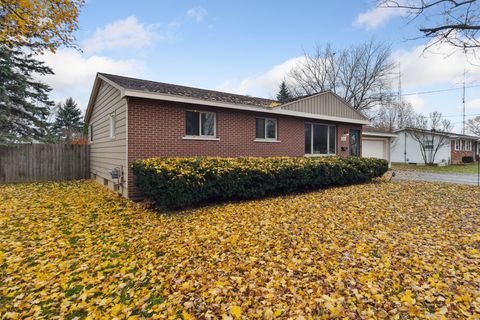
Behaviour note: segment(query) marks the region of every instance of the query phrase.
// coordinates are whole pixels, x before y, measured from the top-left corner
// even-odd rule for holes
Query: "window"
[[[114,138],[116,133],[116,116],[115,112],[112,112],[110,115],[110,138]]]
[[[216,114],[212,112],[186,111],[186,136],[209,137],[215,137],[216,133],[215,124],[216,126]]]
[[[305,154],[310,155],[332,155],[336,154],[336,127],[332,125],[314,124],[307,123],[305,126]]]
[[[434,140],[433,136],[432,139],[427,139],[424,141],[424,145],[426,150],[433,150],[434,146],[434,143],[433,138]]]
[[[461,140],[455,140],[454,147],[455,151],[459,151],[460,149],[460,144],[461,146],[460,141]]]
[[[256,139],[269,140],[276,140],[277,138],[277,120],[272,118],[256,118]]]
[[[463,150],[467,151],[471,151],[472,149],[472,141],[468,140],[466,140],[465,143],[465,149]]]
[[[89,128],[89,135],[90,141],[93,141],[93,125],[90,125]]]

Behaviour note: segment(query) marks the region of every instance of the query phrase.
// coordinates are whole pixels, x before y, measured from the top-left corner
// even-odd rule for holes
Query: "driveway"
[[[441,173],[424,172],[414,171],[397,171],[394,180],[410,180],[425,181],[444,182],[461,184],[476,185],[478,184],[478,179],[477,175],[469,174],[463,174]]]

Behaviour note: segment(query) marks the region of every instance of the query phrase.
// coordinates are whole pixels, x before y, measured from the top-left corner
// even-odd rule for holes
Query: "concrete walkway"
[[[392,180],[418,180],[423,181],[444,182],[462,184],[477,185],[478,181],[477,175],[467,174],[438,173],[427,172],[409,171],[397,171],[395,176]]]

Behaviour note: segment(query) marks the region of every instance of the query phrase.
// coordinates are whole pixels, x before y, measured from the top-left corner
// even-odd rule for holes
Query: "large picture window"
[[[186,111],[186,135],[196,137],[215,137],[216,131],[215,127],[216,125],[216,115],[214,112],[192,111]]]
[[[336,155],[336,127],[333,125],[316,124],[308,123],[305,126],[305,155]]]
[[[265,140],[276,140],[277,138],[277,120],[272,118],[256,118],[256,139]]]

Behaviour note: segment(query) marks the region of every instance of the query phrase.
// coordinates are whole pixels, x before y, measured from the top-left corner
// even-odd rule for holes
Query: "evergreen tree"
[[[71,140],[75,137],[82,134],[83,124],[82,119],[82,115],[81,111],[78,107],[76,102],[72,98],[68,98],[63,105],[61,104],[58,105],[58,109],[53,127],[53,131],[59,139],[67,142]]]
[[[53,71],[43,63],[33,58],[33,55],[25,53],[20,49],[10,47],[4,44],[0,44],[0,144],[4,144],[16,142],[27,142],[43,138],[47,124],[46,120],[49,112],[49,107],[53,105],[47,94],[52,90],[49,86],[35,79],[38,76],[53,74]]]
[[[291,99],[292,97],[292,96],[285,82],[286,81],[282,81],[281,85],[280,83],[279,91],[277,95],[277,100],[282,103],[284,103]]]

